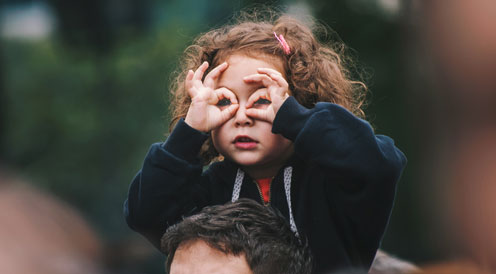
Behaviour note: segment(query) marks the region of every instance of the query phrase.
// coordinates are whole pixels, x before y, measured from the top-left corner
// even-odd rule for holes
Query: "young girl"
[[[369,268],[380,243],[390,215],[395,193],[395,187],[406,162],[405,155],[394,146],[393,140],[385,136],[375,135],[369,124],[361,119],[364,84],[350,80],[340,55],[332,49],[318,42],[310,29],[298,21],[286,15],[262,20],[248,17],[202,35],[186,50],[182,61],[183,67],[173,87],[173,130],[165,142],[153,144],[144,161],[143,167],[132,182],[125,206],[126,219],[131,228],[141,233],[157,246],[165,230],[186,216],[199,212],[203,207],[236,200],[240,197],[251,198],[281,211],[296,234],[307,240],[316,262],[316,272],[320,273],[348,267]]]

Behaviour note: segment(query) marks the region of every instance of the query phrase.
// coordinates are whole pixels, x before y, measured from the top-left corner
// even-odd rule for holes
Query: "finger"
[[[203,75],[208,67],[210,65],[206,61],[202,63],[194,73],[194,75],[193,80],[197,80],[201,81],[203,76]]]
[[[256,70],[260,73],[268,75],[270,78],[276,82],[282,87],[287,89],[289,85],[288,84],[286,80],[281,73],[273,69],[267,68],[260,68]]]
[[[220,112],[220,118],[221,123],[224,123],[234,116],[234,115],[239,107],[239,104],[235,104],[231,105]]]
[[[261,98],[266,99],[270,101],[271,100],[267,90],[265,87],[254,92],[248,99],[246,104],[246,108],[251,108],[256,101]]]
[[[267,75],[263,74],[254,74],[246,76],[242,79],[247,83],[259,83],[266,87],[267,87],[276,83]]]
[[[282,73],[274,69],[268,68],[259,68],[256,70],[260,73],[269,74],[278,74],[282,76]]]
[[[236,97],[234,93],[232,93],[229,89],[225,88],[221,88],[216,90],[215,89],[212,93],[212,95],[209,99],[209,104],[216,104],[221,100],[225,98],[229,99],[232,105],[233,104],[237,104],[238,102]]]
[[[194,93],[196,92],[192,91],[193,84],[192,80],[194,75],[194,72],[191,70],[189,70],[186,76],[185,83],[185,88],[189,95],[192,97],[196,94]]]
[[[217,96],[218,100],[219,100],[223,98],[227,98],[232,102],[230,103],[237,104],[238,102],[238,101],[235,94],[230,90],[226,88],[221,88],[214,91]]]
[[[246,115],[252,118],[259,120],[267,121],[272,123],[274,119],[272,114],[271,113],[268,109],[262,109],[248,108],[250,109],[246,109]]]
[[[203,82],[205,86],[212,88],[214,88],[214,86],[215,82],[222,73],[222,72],[226,70],[228,66],[228,64],[227,62],[223,62],[223,63],[219,65],[216,67],[206,75],[204,82]]]

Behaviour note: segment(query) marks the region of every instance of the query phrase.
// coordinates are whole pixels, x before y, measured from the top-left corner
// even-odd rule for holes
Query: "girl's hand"
[[[281,73],[273,69],[267,68],[258,68],[259,73],[244,77],[244,81],[248,83],[259,83],[265,87],[264,89],[260,89],[250,96],[246,105],[246,114],[252,118],[266,121],[272,123],[280,107],[289,96],[288,91],[288,83],[281,74]]]
[[[215,82],[222,73],[228,66],[226,62],[222,63],[207,74],[202,83],[202,78],[208,66],[208,62],[204,62],[194,73],[191,69],[187,74],[185,82],[185,87],[191,98],[191,103],[184,121],[190,126],[202,132],[209,132],[223,124],[233,116],[239,107],[236,97],[231,91],[225,88],[215,89]]]

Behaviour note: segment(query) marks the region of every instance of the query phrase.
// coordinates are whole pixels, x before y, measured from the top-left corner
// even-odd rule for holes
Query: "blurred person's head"
[[[428,136],[438,137],[435,147],[440,154],[436,157],[429,150],[429,159],[438,159],[430,166],[435,168],[434,180],[440,185],[436,202],[444,207],[440,215],[437,219],[450,237],[446,243],[451,246],[448,252],[471,261],[483,268],[491,268],[493,274],[496,270],[496,220],[494,212],[496,208],[496,129],[496,74],[496,1],[478,0],[468,1],[454,0],[448,1],[422,1],[423,13],[426,25],[425,36],[429,51],[432,56],[428,56],[435,66],[433,72],[435,86],[433,94],[435,114],[430,117],[433,133]]]
[[[297,274],[311,273],[312,262],[308,247],[295,235],[282,215],[270,207],[266,207],[252,200],[240,198],[237,202],[221,205],[206,207],[199,214],[186,218],[181,222],[169,228],[162,238],[162,251],[168,255],[166,266],[168,273],[174,274],[183,273],[212,273],[213,269],[218,273],[272,273]]]
[[[472,261],[468,260],[459,260],[461,261],[446,262],[442,263],[430,264],[423,267],[421,271],[414,273],[417,274],[490,274],[494,273],[489,270],[483,269],[477,264]]]
[[[442,1],[428,1],[422,1],[425,15],[426,29],[425,33],[428,45],[432,55],[431,59],[436,64],[435,75],[443,87],[437,90],[444,95],[442,104],[448,105],[451,111],[447,113],[450,119],[461,120],[456,122],[477,123],[484,119],[494,120],[496,110],[494,106],[496,98],[496,80],[494,76],[496,69],[496,31],[494,31],[496,24],[496,1],[480,0],[466,1],[462,0]]]
[[[458,240],[462,245],[470,258],[483,267],[490,268],[496,272],[496,174],[496,124],[491,128],[482,128],[475,130],[461,138],[458,145],[453,150],[453,155],[449,162],[450,174],[446,175],[452,186],[447,190],[448,200],[448,213],[453,221],[455,234]]]
[[[420,269],[412,263],[398,258],[387,253],[381,250],[378,250],[375,257],[371,267],[368,273],[371,274],[402,274],[417,273]]]
[[[6,176],[0,171],[0,273],[19,274],[33,273],[42,274],[70,274],[103,273],[99,267],[101,256],[102,247],[95,233],[80,215],[68,205],[47,194],[40,191],[27,184]]]

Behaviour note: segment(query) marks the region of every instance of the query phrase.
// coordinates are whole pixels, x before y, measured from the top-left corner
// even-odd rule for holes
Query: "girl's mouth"
[[[246,149],[246,150],[255,148],[256,147],[258,142],[254,140],[247,136],[237,136],[234,141],[234,144],[236,148],[242,149]]]

